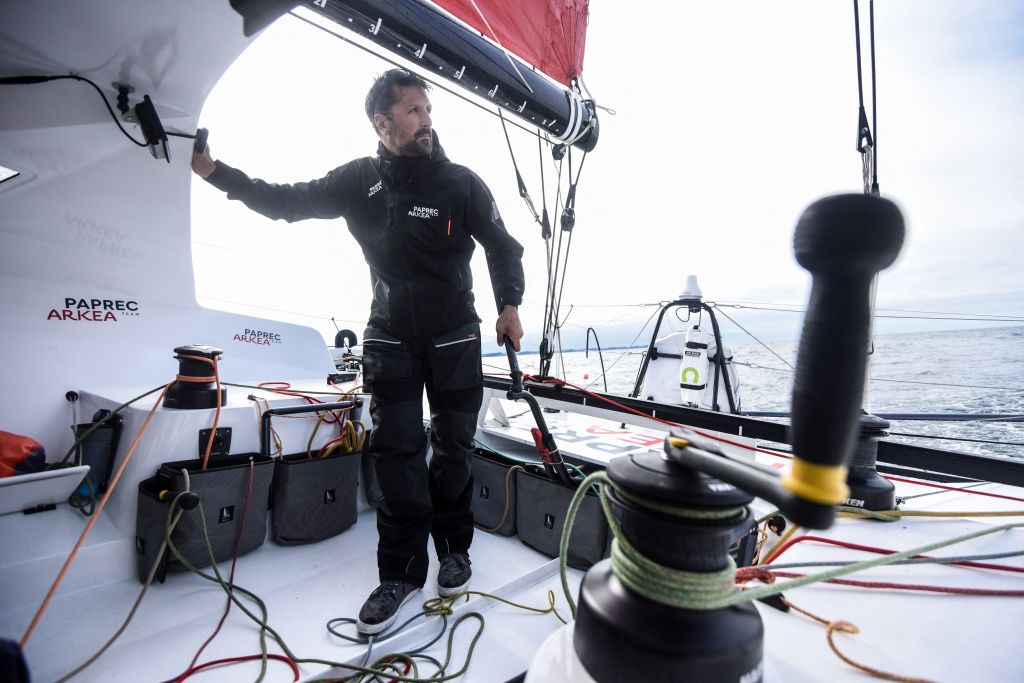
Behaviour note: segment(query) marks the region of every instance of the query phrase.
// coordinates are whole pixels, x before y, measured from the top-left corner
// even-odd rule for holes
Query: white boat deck
[[[893,673],[944,681],[1019,681],[1024,673],[1024,661],[1015,640],[1024,627],[1024,612],[1013,597],[969,596],[817,585],[786,592],[788,600],[825,618],[850,621],[860,627],[860,635],[836,634],[838,648],[856,661]],[[312,545],[284,547],[270,541],[238,560],[235,581],[267,601],[270,622],[298,657],[359,664],[365,658],[365,646],[343,642],[326,631],[328,619],[355,616],[368,591],[376,585],[376,531],[373,511],[363,506],[356,525],[338,536]],[[35,681],[54,681],[84,661],[117,630],[142,587],[135,576],[133,536],[115,526],[104,512],[25,650]],[[196,650],[215,628],[226,601],[221,588],[186,572],[169,574],[166,583],[153,585],[125,635],[78,680],[116,681],[167,680],[184,671]],[[19,513],[0,516],[0,636],[19,640],[85,521],[80,514],[63,504],[55,511],[26,516]],[[487,622],[463,681],[508,681],[524,671],[547,637],[562,627],[553,616],[528,613],[495,601],[475,597],[455,613],[480,612]],[[478,532],[472,550],[474,576],[472,588],[536,607],[544,607],[551,589],[561,615],[569,617],[555,561],[525,546],[519,540]],[[793,612],[786,614],[757,602],[765,624],[765,681],[864,681],[867,677],[830,653],[823,626]],[[891,523],[840,518],[832,529],[812,535],[899,551],[1021,518],[955,518],[908,518]],[[1019,573],[936,565],[880,567],[848,578],[860,580],[1023,591],[1024,577]],[[903,509],[938,511],[1024,510],[1024,503],[900,482],[898,495],[933,494],[909,500]],[[234,606],[219,635],[204,653],[201,661],[259,653],[259,628]],[[1024,549],[1024,533],[1013,528],[930,554],[941,556],[994,553]],[[789,549],[778,562],[870,559],[870,553],[805,541]],[[440,622],[432,617],[372,649],[375,656],[418,647],[435,635]],[[258,676],[258,661],[204,671],[197,680],[249,680]],[[461,668],[478,623],[468,619],[456,634],[450,673]],[[435,561],[425,590],[403,608],[399,622],[414,615],[424,601],[434,596]],[[302,681],[345,673],[322,664],[301,664]],[[292,680],[286,664],[270,661],[266,681]],[[972,490],[1024,498],[1023,490],[992,484]],[[1024,559],[1018,556],[991,562],[1024,570]],[[525,454],[519,439],[504,440],[509,452]],[[502,440],[501,427],[490,426],[482,438]],[[446,638],[427,651],[443,661]],[[562,431],[577,428],[557,416],[551,421]],[[622,441],[623,435],[608,425],[606,439]],[[574,594],[583,573],[570,569]],[[771,510],[767,502],[754,502],[758,515]],[[598,425],[591,416],[569,417]],[[219,568],[225,576],[231,569],[226,561]],[[282,651],[271,641],[270,652]]]
[[[375,513],[363,509],[356,524],[340,535],[317,544],[284,547],[268,542],[237,561],[235,583],[258,594],[269,607],[269,623],[299,657],[361,663],[366,647],[347,643],[331,635],[324,626],[331,618],[355,616],[369,591],[377,585]],[[223,610],[226,596],[219,586],[185,572],[168,574],[166,583],[152,585],[130,627],[105,655],[79,676],[81,680],[128,681],[169,679],[185,670],[193,654],[212,632]],[[141,589],[131,564],[121,579],[100,584],[81,577],[104,575],[87,569],[86,557],[80,557],[28,643],[26,654],[35,681],[52,681],[69,672],[94,652],[117,630]],[[538,607],[547,606],[546,590],[556,590],[560,612],[568,616],[558,578],[557,563],[513,539],[479,532],[473,546],[474,589]],[[505,680],[523,671],[543,639],[561,625],[554,616],[532,614],[481,598],[458,607],[455,616],[470,610],[484,613],[487,625],[466,680]],[[11,563],[13,553],[5,551],[1,617],[3,637],[19,639],[56,573],[49,571],[28,583],[12,579],[12,574],[26,575]],[[258,627],[234,605],[219,635],[203,654],[201,661],[259,653]],[[11,549],[15,538],[25,532],[25,521],[45,521],[48,551],[71,547],[81,527],[81,515],[63,506],[56,512],[67,524],[55,532],[53,521],[14,515],[0,516],[0,534],[5,548]],[[408,649],[427,642],[439,628],[439,619],[418,622],[394,641],[375,645],[374,654]],[[124,538],[93,538],[90,561],[125,562]],[[256,677],[258,661],[202,674],[206,680],[245,680]],[[422,603],[435,596],[436,565],[433,561],[426,589],[402,609],[399,622],[415,615]],[[469,620],[457,632],[454,662],[459,667],[477,622]],[[268,680],[291,680],[286,664],[270,662]],[[300,668],[304,680],[326,672],[324,664],[302,664]],[[218,565],[225,579],[230,571],[230,561]],[[354,626],[341,627],[341,631],[355,635]],[[575,585],[583,574],[571,569]],[[444,640],[434,655],[444,657]],[[271,641],[271,653],[282,651]],[[104,535],[102,524],[95,533]]]

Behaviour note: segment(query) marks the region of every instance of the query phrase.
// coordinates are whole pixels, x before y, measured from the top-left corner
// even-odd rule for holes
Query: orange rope
[[[20,647],[24,649],[38,623],[77,554],[85,539],[98,519],[106,503],[110,498],[151,420],[171,385],[166,385],[150,411],[110,483],[106,494],[100,501],[93,515],[92,515],[35,615],[20,641]]]
[[[107,502],[110,498],[139,443],[143,434],[148,427],[156,410],[160,407],[167,392],[174,383],[166,385],[150,411],[110,483],[106,494],[100,501],[32,620],[21,639],[20,645],[23,650],[56,592],[82,545],[98,519]],[[208,382],[215,381],[217,385],[216,392],[216,411],[212,430],[203,459],[203,470],[207,469],[207,465],[221,412],[221,390],[216,356],[212,359],[199,356],[179,355],[175,358],[197,360],[212,364],[214,372],[213,377],[204,378],[176,375],[176,381]]]
[[[790,601],[780,596],[783,602],[792,609],[826,626],[828,644],[837,657],[849,665],[877,678],[904,683],[932,683],[929,679],[907,676],[886,672],[857,662],[840,652],[833,639],[835,631],[852,634],[858,634],[859,630],[857,626],[845,620],[831,621],[825,619],[795,605]]]
[[[216,410],[213,424],[205,451],[204,452],[202,463],[202,470],[204,471],[208,468],[208,463],[221,413],[222,406],[221,399],[221,385],[219,379],[219,372],[216,354],[212,359],[200,356],[186,355],[177,355],[175,358],[196,360],[208,363],[212,365],[214,373],[213,377],[195,377],[187,376],[187,379],[182,379],[181,375],[176,376],[179,381],[202,382],[207,382],[212,381],[216,382]]]

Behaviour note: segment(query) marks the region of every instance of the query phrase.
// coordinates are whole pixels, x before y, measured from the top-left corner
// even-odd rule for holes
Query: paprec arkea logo
[[[140,315],[138,302],[133,300],[65,297],[63,308],[52,308],[47,315],[48,320],[95,322],[115,322],[126,317],[136,317]]]
[[[270,331],[255,330],[246,328],[243,333],[233,335],[233,341],[264,346],[282,343],[282,334]]]

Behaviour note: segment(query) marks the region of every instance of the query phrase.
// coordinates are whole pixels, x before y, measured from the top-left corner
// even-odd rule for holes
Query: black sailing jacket
[[[288,185],[271,184],[248,176],[218,160],[208,182],[266,217],[291,222],[311,218],[345,218],[370,267],[373,298],[369,322],[403,338],[434,336],[479,319],[473,305],[471,259],[476,239],[484,248],[498,310],[507,304],[519,306],[525,288],[521,260],[523,249],[507,232],[489,189],[473,171],[449,161],[434,134],[434,152],[428,157],[394,157],[380,144],[377,157],[361,157],[333,170],[320,179]]]

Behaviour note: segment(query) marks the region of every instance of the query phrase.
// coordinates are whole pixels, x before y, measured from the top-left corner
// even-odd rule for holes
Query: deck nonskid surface
[[[360,660],[366,647],[346,643],[329,634],[325,625],[332,617],[354,617],[366,596],[377,585],[375,520],[373,511],[362,512],[356,525],[337,537],[314,545],[282,547],[269,542],[238,560],[234,582],[258,594],[268,605],[270,622],[297,656],[339,661]],[[169,679],[184,671],[196,650],[215,628],[227,599],[220,587],[186,572],[169,574],[166,583],[152,586],[131,625],[114,646],[82,675],[80,680],[128,681]],[[49,681],[67,673],[94,652],[116,631],[136,598],[142,585],[133,578],[60,596],[52,603],[25,649],[34,680]],[[540,607],[547,606],[546,591],[558,587],[557,570],[548,559],[514,539],[478,532],[472,550],[474,577],[470,589],[502,593],[507,598]],[[496,654],[504,651],[502,669],[509,669],[506,679],[526,668],[530,656],[546,635],[560,625],[552,615],[534,615],[485,600],[469,607],[486,610],[487,626],[469,680],[491,680],[485,661],[493,665]],[[259,653],[258,627],[234,605],[219,635],[201,656],[201,661]],[[4,637],[19,638],[37,608],[35,603],[10,610],[2,617]],[[432,559],[427,585],[400,613],[400,622],[416,613],[424,601],[436,595],[436,559]],[[245,680],[258,672],[258,662],[238,665],[208,676],[207,680]],[[424,644],[438,628],[437,620],[416,623],[419,633],[403,636],[403,646]],[[476,624],[471,621],[457,633],[454,670],[460,666]],[[269,680],[291,680],[286,665],[271,662]],[[324,665],[301,665],[303,679],[326,671]],[[393,650],[387,642],[375,645],[374,654],[382,655]],[[560,589],[556,590],[561,613],[568,614]],[[434,648],[434,655],[444,659],[444,641]],[[230,570],[230,562],[219,565],[225,577]],[[581,575],[573,571],[574,586]],[[271,642],[270,651],[281,651]]]

